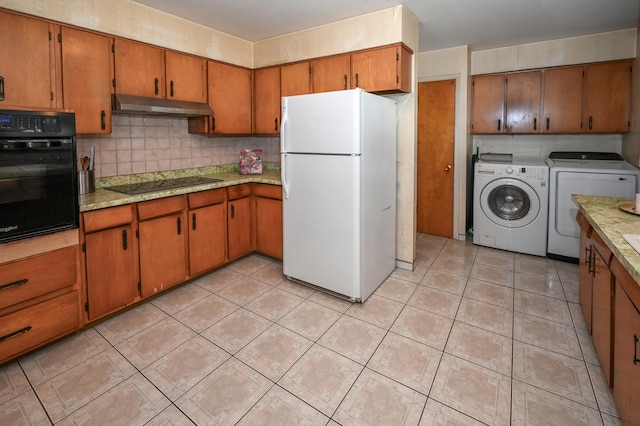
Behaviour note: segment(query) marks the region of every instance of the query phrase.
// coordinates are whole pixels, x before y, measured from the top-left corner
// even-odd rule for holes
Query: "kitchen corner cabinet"
[[[81,134],[92,133],[111,133],[111,100],[113,73],[112,38],[90,32],[62,26],[61,31],[61,44],[63,99],[64,108],[75,111],[76,132]]]
[[[197,192],[188,194],[189,212],[188,210],[189,230],[189,276],[195,276],[205,271],[224,264],[226,257],[227,236],[226,231],[226,210],[225,206],[226,190],[222,188],[213,190]]]
[[[251,188],[250,184],[232,186],[227,188],[227,222],[228,238],[227,242],[228,246],[228,260],[232,260],[247,254],[251,252],[252,248],[251,239],[252,232],[251,225]]]
[[[628,132],[630,128],[631,86],[632,68],[632,60],[589,64],[585,68],[584,109],[584,128],[587,133],[611,133]]]
[[[351,54],[351,80],[352,88],[361,88],[368,92],[411,92],[411,75],[412,53],[408,48],[403,45],[395,45],[386,47],[378,48],[357,52]]]
[[[280,74],[281,80],[280,87],[281,97],[286,96],[292,96],[306,94],[310,94],[310,66],[309,62],[301,62],[293,64],[283,65],[280,68]]]
[[[530,72],[521,72],[509,74],[506,79],[506,123],[505,132],[510,133],[540,133],[540,127],[541,96],[542,84],[542,71],[532,71]]]
[[[6,12],[0,10],[0,43],[1,47],[0,52],[0,107],[28,107],[48,109],[58,107],[58,99],[60,92],[57,88],[57,76],[59,71],[56,66],[55,45],[59,26],[44,21]]]
[[[541,133],[580,133],[582,129],[583,78],[583,66],[574,66],[543,70],[543,108],[541,128]]]
[[[253,125],[255,134],[277,134],[280,130],[280,107],[281,103],[280,84],[280,67],[272,67],[258,69],[254,71],[254,121]]]
[[[614,371],[613,394],[615,404],[623,424],[628,425],[637,425],[640,418],[640,287],[624,268],[620,262],[614,258],[611,268],[615,278],[615,293],[614,334],[615,338],[613,351],[614,355],[613,362]]]
[[[505,74],[493,74],[489,75],[479,75],[474,77],[472,82],[473,96],[472,129],[473,133],[482,134],[503,133],[505,126],[505,106],[506,84],[506,78]]]
[[[138,292],[138,249],[135,225],[135,205],[126,205],[82,213],[82,223],[84,236],[83,249],[85,259],[86,279],[86,298],[85,309],[90,322],[115,311],[123,308],[134,301]]]
[[[189,133],[214,134],[250,134],[252,125],[251,106],[252,96],[251,81],[251,70],[214,61],[208,61],[207,67],[208,85],[208,102],[213,111],[213,115],[206,117],[191,117],[189,119]]]
[[[316,93],[343,90],[348,90],[351,86],[351,54],[344,54],[313,60],[311,62],[311,87],[312,93]]]
[[[196,102],[207,102],[206,59],[162,49],[158,47],[124,39],[116,38],[114,42],[115,88],[117,93],[139,96],[162,98]]]
[[[255,243],[256,251],[281,260],[283,256],[283,224],[282,201],[282,187],[278,185],[256,184],[254,188],[255,204]]]
[[[186,196],[176,196],[141,202],[137,204],[139,235],[139,252],[141,296],[145,298],[182,282],[187,278],[187,245]]]

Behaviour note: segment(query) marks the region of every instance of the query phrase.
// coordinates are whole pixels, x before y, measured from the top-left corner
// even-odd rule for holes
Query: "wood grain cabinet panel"
[[[283,256],[283,227],[282,204],[282,191],[281,186],[257,184],[254,191],[255,199],[255,229],[256,251],[281,260]]]
[[[280,108],[281,102],[280,95],[280,67],[258,69],[254,71],[254,133],[259,134],[275,134],[279,133],[280,127]]]
[[[351,80],[352,88],[361,88],[368,92],[411,92],[411,62],[412,52],[403,45],[390,46],[352,53],[351,56]]]
[[[611,133],[628,132],[630,128],[631,88],[632,64],[631,60],[626,61],[610,62],[592,64],[586,65],[585,76],[584,103],[584,130],[589,133]]]
[[[576,218],[580,228],[579,269],[579,302],[588,332],[591,333],[592,329],[592,314],[593,286],[591,272],[593,254],[591,244],[591,236],[593,229],[583,214],[579,211]]]
[[[302,62],[293,64],[283,65],[280,68],[281,81],[280,85],[281,89],[281,96],[292,96],[306,94],[310,94],[310,66],[309,62]]]
[[[252,248],[251,207],[251,198],[250,196],[251,188],[249,184],[228,187],[227,215],[228,245],[228,260],[232,260],[247,254],[251,252]]]
[[[216,189],[218,190],[205,191],[189,194],[189,204],[190,208],[188,212],[189,228],[189,275],[195,276],[205,271],[224,264],[226,257],[227,238],[226,231],[226,218],[225,189]]]
[[[490,75],[481,75],[473,77],[473,98],[472,129],[474,133],[480,134],[503,133],[505,130],[505,114],[506,78],[505,74],[494,74]]]
[[[542,74],[539,70],[530,72],[510,73],[506,79],[506,127],[505,131],[508,133],[540,133],[540,127],[541,96],[542,86]]]
[[[348,90],[351,86],[351,54],[344,54],[318,59],[311,61],[311,84],[313,93],[343,90]]]
[[[202,58],[177,52],[166,50],[165,54],[166,78],[166,98],[184,101],[199,102],[207,102],[207,91],[206,60]]]
[[[541,127],[541,133],[579,133],[582,129],[583,78],[583,66],[575,66],[571,67],[555,68],[543,71],[543,111]]]
[[[114,44],[114,52],[116,93],[148,97],[165,98],[165,83],[164,50],[158,47],[115,37]]]

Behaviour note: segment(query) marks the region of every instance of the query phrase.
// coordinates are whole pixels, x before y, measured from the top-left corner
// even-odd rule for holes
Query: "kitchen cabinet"
[[[542,121],[539,126],[542,133],[580,133],[582,129],[583,76],[583,66],[554,68],[543,70],[543,106]]]
[[[279,133],[280,112],[280,80],[280,67],[272,67],[258,69],[254,71],[254,133],[259,134],[275,134]]]
[[[578,211],[577,220],[580,229],[579,268],[579,304],[588,330],[590,334],[592,330],[592,312],[593,286],[591,274],[592,251],[591,246],[591,237],[593,228],[582,213]]]
[[[54,108],[59,106],[60,89],[57,84],[59,70],[56,58],[56,38],[59,31],[59,26],[44,21],[6,12],[0,10],[0,44],[2,48],[0,52],[0,107],[5,108],[11,107]]]
[[[542,86],[542,71],[510,73],[506,79],[506,123],[505,132],[510,133],[539,133],[540,129],[541,96]]]
[[[309,62],[301,62],[299,63],[283,65],[280,68],[280,73],[281,81],[280,86],[281,96],[292,96],[306,94],[310,94],[310,66]]]
[[[348,54],[334,56],[316,59],[311,61],[311,89],[313,93],[343,90],[348,90],[351,86],[351,55]]]
[[[89,320],[92,321],[120,309],[132,303],[138,294],[138,248],[135,224],[135,204],[115,207],[82,213],[84,241],[83,250],[85,259],[86,281],[86,301],[85,308]]]
[[[472,129],[473,133],[480,134],[503,133],[505,126],[505,111],[506,79],[505,74],[493,74],[491,75],[480,75],[473,77],[472,87],[473,95]]]
[[[282,203],[282,187],[278,185],[256,184],[254,188],[255,204],[255,241],[256,251],[281,260],[283,256],[283,226]]]
[[[189,276],[194,276],[223,264],[226,259],[226,210],[225,206],[226,190],[222,188],[213,190],[197,192],[188,195],[189,212],[188,210],[189,230]]]
[[[251,209],[251,188],[250,184],[243,184],[227,188],[227,207],[228,211],[227,215],[228,245],[228,260],[232,260],[247,254],[251,252],[252,248]]]
[[[214,61],[208,61],[207,67],[208,85],[208,102],[213,111],[213,115],[208,117],[189,117],[189,132],[193,133],[216,134],[251,134],[251,90],[251,70]]]
[[[62,26],[61,31],[61,44],[63,99],[64,108],[75,111],[76,132],[81,134],[86,133],[111,133],[111,99],[113,75],[112,38],[95,33]]]
[[[585,68],[584,111],[584,128],[587,133],[611,133],[628,132],[630,128],[630,115],[632,64],[631,60],[589,64]]]
[[[140,96],[162,98],[196,102],[207,102],[207,91],[206,59],[164,49],[158,47],[124,39],[116,38],[114,42],[115,84],[116,93]]]
[[[139,253],[141,296],[145,298],[185,281],[187,274],[187,245],[186,196],[179,195],[165,198],[141,202],[137,204],[139,235]]]
[[[392,46],[378,48],[357,52],[351,54],[351,80],[352,88],[361,88],[368,92],[411,92],[411,75],[412,53],[408,48],[403,45],[394,45]]]
[[[615,277],[615,294],[614,335],[615,335],[613,364],[614,368],[613,395],[617,410],[623,424],[628,425],[637,425],[640,418],[640,307],[640,286],[629,274],[615,257],[610,266]]]

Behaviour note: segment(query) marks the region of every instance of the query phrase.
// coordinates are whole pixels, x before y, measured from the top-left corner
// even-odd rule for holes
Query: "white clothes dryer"
[[[475,163],[474,173],[473,244],[546,257],[547,241],[548,195],[549,166],[541,160],[521,159],[507,161],[483,160],[482,158]]]

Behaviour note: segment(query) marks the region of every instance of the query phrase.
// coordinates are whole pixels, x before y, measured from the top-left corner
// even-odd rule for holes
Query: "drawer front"
[[[188,198],[189,208],[192,209],[221,203],[225,201],[226,191],[222,188],[220,189],[210,190],[197,192],[188,194]]]
[[[69,333],[77,329],[79,325],[78,295],[75,291],[9,314],[0,318],[0,363],[12,358],[19,354],[43,344],[51,340]]]
[[[125,206],[112,207],[83,213],[84,231],[86,233],[98,231],[104,229],[112,228],[126,224],[132,223],[134,219],[133,206],[131,205],[123,205]]]
[[[0,309],[76,284],[76,253],[77,245],[66,248],[25,259],[12,262],[0,266]]]
[[[282,199],[282,187],[279,185],[261,184],[257,184],[254,189],[254,194],[259,197],[275,199],[280,200]]]
[[[241,184],[243,185],[238,185],[227,187],[228,200],[232,200],[245,197],[250,195],[251,189],[249,184]]]
[[[181,195],[180,196],[176,196],[141,202],[137,204],[138,216],[138,220],[146,220],[167,215],[185,210],[186,206],[186,197]]]

